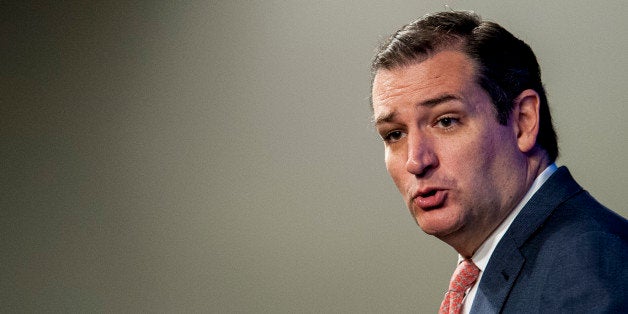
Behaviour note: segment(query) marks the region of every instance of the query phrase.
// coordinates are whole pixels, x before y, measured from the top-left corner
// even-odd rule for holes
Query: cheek
[[[487,146],[481,137],[475,134],[460,139],[456,141],[451,141],[440,147],[439,161],[441,165],[442,179],[449,179],[453,181],[454,185],[463,190],[463,194],[472,193],[482,189],[486,179],[492,171],[491,166],[494,160],[493,152],[491,148]]]
[[[406,173],[405,168],[405,164],[406,162],[404,157],[397,153],[394,153],[387,149],[385,153],[385,162],[386,168],[389,174],[400,191],[402,192],[404,191],[403,186],[403,179]]]
[[[491,134],[479,134],[473,137],[469,137],[467,141],[456,146],[447,154],[448,158],[447,162],[451,171],[449,174],[455,177],[460,191],[459,197],[463,198],[467,202],[471,202],[476,204],[488,202],[493,203],[498,191],[506,188],[502,179],[504,172],[510,172],[511,167],[515,166],[514,161],[508,157],[508,152],[505,146],[509,144],[506,139],[497,138]]]
[[[473,139],[472,137],[467,137],[452,141],[448,141],[445,146],[440,144],[438,157],[440,162],[450,175],[455,175],[459,176],[471,173],[478,170],[476,168],[481,167],[483,163],[487,162],[486,151],[482,149],[482,143]]]
[[[386,147],[385,150],[385,154],[384,159],[387,171],[388,171],[391,176],[392,176],[399,171],[400,165],[403,162],[399,152],[396,151],[391,149],[390,147]]]

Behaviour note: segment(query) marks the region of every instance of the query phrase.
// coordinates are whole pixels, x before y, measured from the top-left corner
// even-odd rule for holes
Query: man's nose
[[[438,159],[431,140],[414,135],[416,136],[409,136],[408,141],[408,156],[406,166],[407,171],[419,177],[425,176],[430,170],[438,166]]]

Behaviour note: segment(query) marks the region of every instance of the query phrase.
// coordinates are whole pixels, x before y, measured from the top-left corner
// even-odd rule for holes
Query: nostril
[[[418,178],[422,178],[428,175],[434,167],[433,167],[430,165],[417,169],[415,170],[417,171],[409,171],[412,173]]]

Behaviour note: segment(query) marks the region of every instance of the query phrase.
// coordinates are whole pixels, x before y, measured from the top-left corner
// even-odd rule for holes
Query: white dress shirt
[[[530,199],[557,169],[555,162],[549,166],[536,178],[528,191],[519,203],[505,219],[482,244],[474,254],[472,257],[473,262],[480,270],[479,276],[475,284],[467,293],[463,302],[463,313],[468,314],[471,308],[481,279],[484,271],[494,250],[501,239],[523,207],[525,206]],[[459,264],[464,258],[459,255],[457,259]]]

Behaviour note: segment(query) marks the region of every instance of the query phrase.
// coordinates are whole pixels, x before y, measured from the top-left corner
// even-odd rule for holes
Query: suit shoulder
[[[586,191],[582,190],[565,201],[558,205],[546,221],[542,229],[554,230],[555,236],[563,236],[572,237],[578,235],[588,234],[591,236],[605,234],[611,237],[616,237],[622,240],[623,242],[628,243],[628,220],[602,205],[596,200]]]
[[[520,249],[525,261],[507,303],[507,308],[516,312],[536,309],[540,311],[581,313],[612,312],[628,307],[628,296],[625,289],[628,278],[628,238],[625,233],[628,228],[626,220],[598,203],[587,193],[583,191],[562,203],[556,208],[543,224],[526,242]]]

